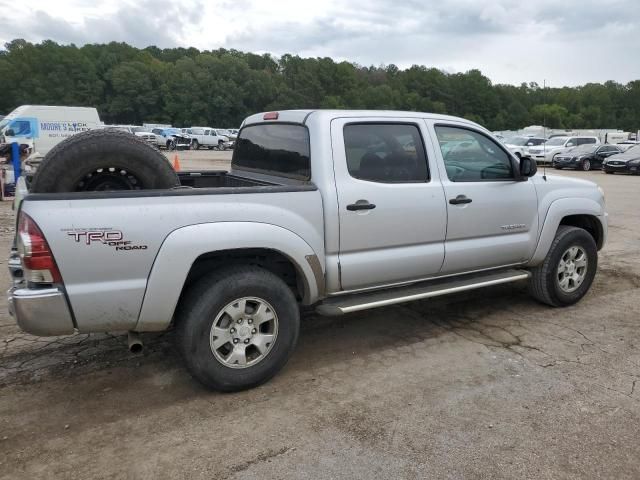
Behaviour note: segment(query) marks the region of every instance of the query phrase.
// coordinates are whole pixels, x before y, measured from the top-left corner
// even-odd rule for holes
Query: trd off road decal
[[[81,229],[75,228],[73,229],[63,229],[62,231],[66,232],[69,237],[79,244],[86,245],[100,244],[111,247],[114,247],[116,251],[146,250],[149,246],[145,245],[135,245],[130,241],[125,239],[122,231],[110,228],[101,228]]]

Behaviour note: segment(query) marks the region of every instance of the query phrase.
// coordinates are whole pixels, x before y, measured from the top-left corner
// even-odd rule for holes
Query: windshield
[[[306,180],[310,179],[310,157],[309,136],[307,128],[301,125],[281,124],[276,123],[252,125],[244,128],[238,138],[232,161],[232,168],[244,169],[264,173]]]
[[[6,118],[1,121],[0,122],[0,131],[1,131],[9,124],[12,119],[8,119]]]
[[[563,146],[567,139],[567,137],[554,137],[547,141],[545,145],[550,146]]]
[[[146,128],[142,127],[135,127],[131,130],[135,133],[144,132],[148,132],[148,130]]]
[[[170,128],[172,129],[168,129],[164,130],[163,134],[165,135],[169,135],[180,134],[182,133],[179,129],[175,128]]]
[[[528,142],[529,138],[525,137],[513,137],[505,140],[505,143],[511,145],[520,146],[524,146]]]

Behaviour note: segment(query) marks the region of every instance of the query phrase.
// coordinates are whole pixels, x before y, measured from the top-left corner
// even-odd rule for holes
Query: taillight
[[[27,282],[36,283],[61,283],[62,281],[60,273],[52,253],[46,240],[42,232],[32,218],[24,213],[20,213],[18,224],[17,247],[25,272],[24,277]]]
[[[263,120],[277,120],[279,117],[279,113],[277,112],[268,112],[263,115]]]

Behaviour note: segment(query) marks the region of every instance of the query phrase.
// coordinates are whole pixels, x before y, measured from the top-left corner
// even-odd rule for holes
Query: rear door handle
[[[359,201],[353,204],[349,204],[346,208],[350,211],[369,210],[376,208],[376,204],[372,204],[365,200],[359,200]]]
[[[463,204],[467,204],[472,202],[472,199],[468,198],[464,195],[458,195],[458,196],[449,200],[449,203],[453,205]]]

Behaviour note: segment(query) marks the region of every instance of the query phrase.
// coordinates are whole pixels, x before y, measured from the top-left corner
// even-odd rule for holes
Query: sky
[[[280,55],[287,53],[308,57],[329,57],[365,65],[396,65],[404,69],[416,63],[453,73],[478,68],[495,83],[545,82],[555,87],[613,80],[624,83],[640,78],[640,64],[637,40],[640,36],[640,0],[473,0],[316,0],[312,2],[285,0],[142,0],[132,1],[24,0],[20,2],[0,0],[3,15],[0,19],[0,45],[16,37],[36,42],[46,39],[79,45],[120,41],[139,47],[154,45],[163,48],[182,46],[208,50],[222,48]]]

